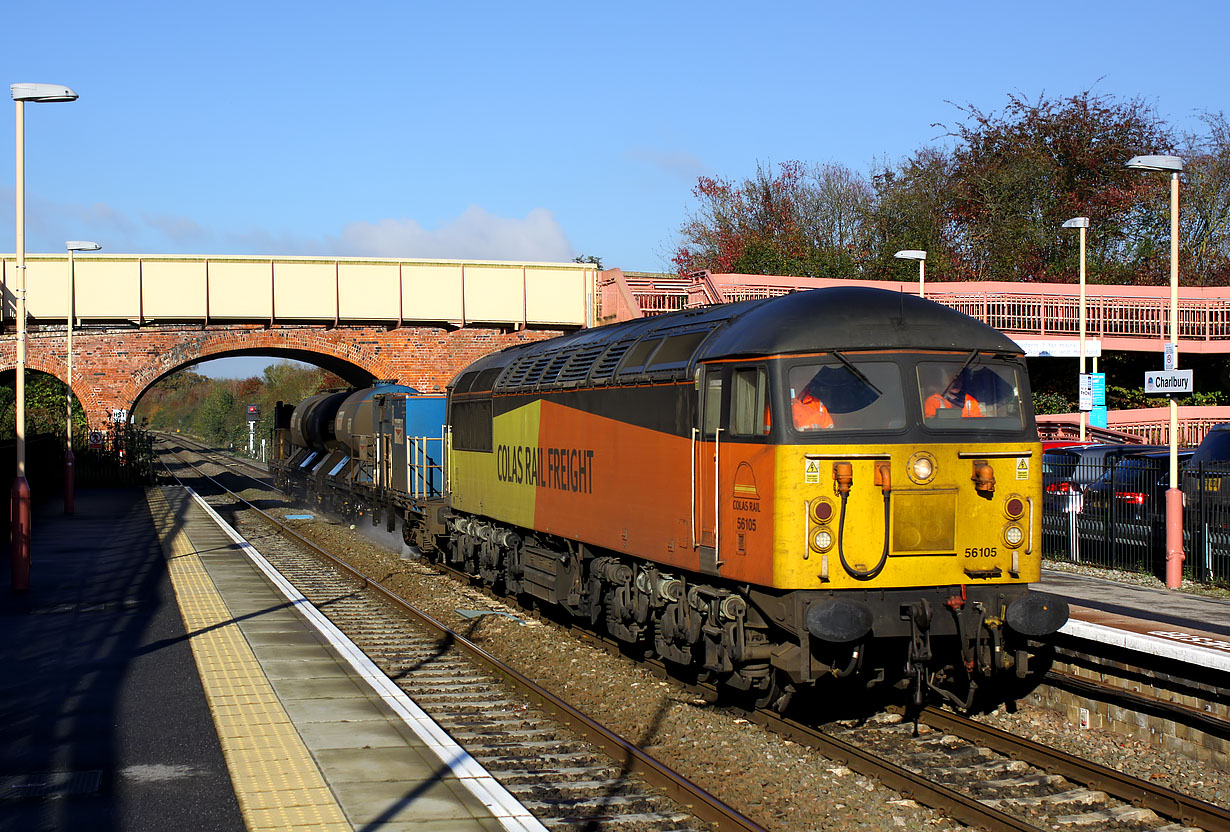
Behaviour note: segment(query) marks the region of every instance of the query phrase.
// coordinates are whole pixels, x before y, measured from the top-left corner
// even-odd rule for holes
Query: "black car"
[[[1165,507],[1165,493],[1170,488],[1169,467],[1169,450],[1121,454],[1108,465],[1101,477],[1084,489],[1084,511],[1099,512],[1115,520],[1138,522],[1152,522],[1164,519]],[[1193,456],[1192,450],[1179,450],[1178,455],[1181,471]]]
[[[1206,579],[1217,578],[1224,579],[1230,575],[1230,422],[1213,426],[1195,451],[1181,479],[1184,499],[1184,549],[1187,554],[1187,566]]]
[[[1230,443],[1230,423],[1222,423],[1212,427],[1194,452],[1182,483],[1187,511],[1211,511],[1220,515],[1230,515]],[[1230,516],[1221,519],[1230,520]]]
[[[1082,557],[1109,566],[1133,569],[1156,569],[1164,553],[1166,538],[1166,493],[1170,487],[1169,450],[1158,450],[1116,456],[1107,466],[1102,476],[1083,490],[1083,511],[1075,520],[1079,541],[1079,551]],[[1186,465],[1192,454],[1189,449],[1178,452],[1180,466]]]
[[[1043,473],[1043,500],[1044,512],[1081,512],[1083,505],[1083,492],[1091,485],[1096,482],[1121,458],[1143,452],[1163,450],[1167,446],[1153,445],[1132,445],[1100,443],[1052,449],[1045,452],[1042,457]]]

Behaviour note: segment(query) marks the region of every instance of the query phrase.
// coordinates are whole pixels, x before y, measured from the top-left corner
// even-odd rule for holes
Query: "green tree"
[[[1138,99],[1119,101],[1087,91],[1064,99],[1039,98],[1033,102],[1012,94],[1003,110],[987,113],[972,106],[961,108],[966,120],[950,133],[954,138],[951,217],[957,229],[957,254],[965,274],[977,279],[1072,281],[1078,270],[1076,247],[1060,226],[1064,220],[1079,215],[1090,216],[1098,233],[1091,238],[1089,257],[1093,278],[1120,281],[1148,272],[1154,252],[1145,242],[1157,239],[1152,205],[1158,182],[1123,166],[1135,154],[1170,152],[1176,144],[1171,131],[1146,103]]]

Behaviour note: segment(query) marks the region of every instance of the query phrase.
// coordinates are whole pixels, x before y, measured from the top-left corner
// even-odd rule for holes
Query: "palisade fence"
[[[1048,470],[1044,474],[1043,515],[1043,555],[1051,559],[1164,576],[1166,552],[1165,497],[1169,484],[1169,460],[1164,456],[1126,461],[1122,459],[1111,465],[1083,461],[1065,470]],[[1230,585],[1230,461],[1193,464],[1182,469],[1184,577],[1199,582]]]
[[[154,483],[152,434],[125,424],[118,424],[103,435],[101,446],[91,449],[86,441],[74,442],[74,461],[75,485],[77,489],[139,486]],[[26,476],[34,502],[63,496],[65,443],[63,437],[52,435],[34,435],[26,440]],[[11,439],[0,444],[0,478],[6,475],[9,486],[15,478],[15,442]],[[0,526],[7,530],[10,520],[8,511],[0,512]]]

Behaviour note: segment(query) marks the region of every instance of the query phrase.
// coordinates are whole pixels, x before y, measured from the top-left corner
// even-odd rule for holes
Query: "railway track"
[[[947,712],[929,709],[922,714],[919,728],[895,715],[885,713],[865,722],[847,722],[819,728],[758,711],[749,718],[792,740],[816,749],[862,774],[876,778],[905,795],[976,828],[992,830],[1099,829],[1230,832],[1230,815],[1222,808],[1005,733]],[[548,758],[544,761],[556,772],[573,773],[572,758]],[[479,695],[468,717],[499,705]],[[517,777],[527,772],[522,763],[512,762]],[[628,749],[616,742],[614,753],[627,755]],[[602,782],[608,789],[616,782],[608,774]],[[498,776],[499,755],[494,756],[492,772]],[[386,648],[397,653],[396,635]],[[513,732],[511,746],[524,735]],[[579,808],[583,801],[565,804]],[[581,801],[594,798],[566,798]]]
[[[549,828],[563,830],[739,830],[763,832],[762,828],[687,780],[435,620],[251,505],[184,459],[179,474],[247,537],[288,580],[339,627],[404,691]],[[336,568],[321,570],[322,558]]]

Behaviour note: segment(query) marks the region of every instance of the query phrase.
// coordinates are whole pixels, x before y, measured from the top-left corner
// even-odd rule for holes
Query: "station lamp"
[[[900,259],[917,260],[919,264],[919,298],[924,297],[925,275],[925,264],[927,252],[923,250],[900,250],[895,253],[894,257]]]
[[[64,486],[65,514],[74,514],[75,484],[74,458],[72,437],[73,359],[72,343],[75,320],[75,264],[74,253],[80,251],[97,251],[102,248],[98,243],[90,241],[67,241],[69,273],[66,312],[66,344],[67,386],[66,397],[67,411]]]
[[[1087,325],[1086,310],[1086,232],[1089,226],[1089,219],[1085,217],[1078,217],[1067,220],[1062,224],[1063,228],[1079,228],[1079,338],[1080,366],[1079,372],[1083,376],[1086,372],[1086,329]],[[1079,438],[1081,442],[1086,440],[1087,412],[1081,409],[1080,417]]]
[[[1170,155],[1143,155],[1134,157],[1125,164],[1130,169],[1170,174],[1170,250],[1170,341],[1174,357],[1174,365],[1166,369],[1178,369],[1178,314],[1179,174],[1185,169],[1181,157]],[[1176,589],[1181,586],[1184,555],[1182,536],[1182,496],[1178,473],[1177,441],[1178,425],[1177,403],[1173,395],[1169,397],[1170,419],[1169,439],[1170,461],[1170,486],[1166,495],[1166,581],[1168,588]]]
[[[30,547],[30,490],[25,474],[25,374],[27,330],[26,308],[25,249],[24,107],[26,102],[43,103],[70,102],[78,98],[77,93],[63,85],[35,83],[16,83],[9,86],[16,109],[16,177],[15,183],[16,205],[16,278],[14,291],[17,321],[16,412],[16,439],[15,443],[16,477],[11,494],[11,563],[13,592],[24,592],[29,590]]]

